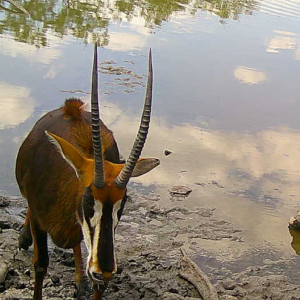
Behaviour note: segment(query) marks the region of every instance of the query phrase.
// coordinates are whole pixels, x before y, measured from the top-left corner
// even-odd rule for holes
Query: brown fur
[[[64,106],[60,108],[63,113],[63,118],[74,120],[73,127],[69,130],[76,145],[82,153],[88,158],[93,158],[93,152],[92,133],[91,126],[84,119],[84,114],[86,114],[84,107],[84,103],[79,99],[74,98],[66,99]],[[102,149],[105,158],[109,160],[109,157],[105,157],[107,156],[106,150],[114,147],[115,141],[112,133],[102,122],[100,123],[101,131]]]
[[[54,243],[58,246],[64,248],[73,248],[76,267],[76,280],[79,290],[84,286],[80,241],[82,240],[82,232],[76,215],[85,187],[80,179],[79,181],[74,171],[57,150],[55,146],[50,143],[45,131],[55,134],[76,148],[87,161],[93,162],[93,151],[91,125],[91,113],[84,110],[82,100],[72,98],[66,100],[64,106],[46,114],[37,122],[21,146],[17,157],[16,168],[16,177],[22,195],[27,199],[30,210],[30,215],[28,210],[27,218],[20,241],[20,247],[27,248],[31,244],[30,226],[35,247],[34,261],[35,277],[34,300],[42,300],[42,283],[47,270],[48,263],[47,244],[47,232],[51,236]],[[117,164],[120,163],[118,149],[112,133],[100,120],[101,135],[103,144],[102,148],[106,160]],[[101,299],[102,293],[95,290],[94,299]],[[93,165],[90,172],[92,178],[93,172]]]
[[[75,212],[79,201],[83,192],[83,188],[72,169],[64,160],[47,138],[45,132],[47,130],[56,134],[75,146],[85,158],[93,158],[93,152],[92,137],[90,121],[90,113],[83,109],[81,100],[72,98],[65,101],[65,105],[61,108],[50,112],[41,118],[36,124],[20,148],[16,165],[16,175],[20,190],[24,197],[27,198],[29,206],[31,208],[31,217],[35,218],[39,224],[41,229],[49,233],[56,244],[61,247],[66,248],[71,248],[77,245],[82,238],[79,225],[77,223]],[[115,163],[119,163],[119,153],[112,132],[101,122],[100,124],[103,143],[103,151],[106,159]]]
[[[77,120],[81,118],[82,111],[84,111],[84,104],[82,100],[75,98],[70,98],[66,100],[64,105],[61,109],[64,115],[64,118],[69,118]]]

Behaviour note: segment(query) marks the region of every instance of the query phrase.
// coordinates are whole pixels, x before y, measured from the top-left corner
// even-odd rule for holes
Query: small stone
[[[16,289],[25,289],[26,287],[25,283],[23,282],[18,282],[16,286]]]
[[[0,213],[0,228],[4,229],[8,229],[11,228],[18,231],[21,229],[23,224],[17,219],[14,217],[10,215]]]
[[[60,280],[58,276],[57,275],[53,275],[51,278],[51,280],[55,287],[56,286],[60,284]]]
[[[236,297],[229,295],[223,295],[223,300],[238,300]]]
[[[24,273],[26,276],[30,276],[31,272],[30,273],[30,269],[26,269],[24,272]]]
[[[149,223],[150,226],[154,226],[163,227],[163,223],[161,221],[155,220],[151,220]]]
[[[174,294],[178,294],[179,293],[178,289],[174,288],[170,288],[169,292]]]
[[[0,284],[4,282],[6,278],[6,276],[8,272],[8,267],[6,263],[4,261],[2,257],[0,257]]]
[[[53,284],[51,280],[51,279],[48,278],[44,280],[43,284],[43,288],[45,288],[53,286]]]
[[[186,298],[177,294],[166,292],[165,294],[164,292],[162,299],[165,300],[185,300]]]
[[[10,199],[6,197],[0,196],[0,207],[5,207],[9,206],[10,200]]]
[[[224,280],[222,283],[225,290],[233,290],[235,287],[235,282],[233,280],[227,279],[228,280]]]

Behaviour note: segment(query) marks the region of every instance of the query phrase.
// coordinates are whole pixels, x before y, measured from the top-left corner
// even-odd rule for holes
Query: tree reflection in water
[[[97,1],[53,0],[22,0],[17,3],[29,13],[27,14],[21,11],[9,0],[0,0],[0,34],[10,34],[16,41],[28,43],[39,47],[47,45],[47,30],[51,31],[61,38],[67,35],[70,35],[83,40],[84,42],[93,41],[101,37],[102,44],[106,45],[109,41],[108,26],[110,21],[130,21],[136,17],[142,19],[146,27],[151,28],[161,25],[163,21],[167,21],[175,12],[186,12],[194,15],[198,10],[205,10],[213,13],[224,19],[230,18],[237,19],[241,13],[251,14],[256,5],[257,1],[253,0],[205,0],[183,0],[179,1],[173,0],[145,0],[125,1],[121,0],[107,1],[109,0]]]

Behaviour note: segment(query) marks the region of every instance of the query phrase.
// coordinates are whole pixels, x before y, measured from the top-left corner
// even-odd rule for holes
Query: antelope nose
[[[92,276],[94,280],[95,279],[99,281],[102,281],[103,280],[102,275],[102,274],[94,272],[92,272]]]

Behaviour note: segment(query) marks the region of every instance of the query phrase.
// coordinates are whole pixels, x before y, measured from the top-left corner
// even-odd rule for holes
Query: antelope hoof
[[[30,229],[28,226],[24,226],[21,231],[18,239],[19,245],[19,249],[21,249],[28,250],[28,249],[32,244],[32,237]]]
[[[91,295],[92,295],[92,290],[90,286],[89,282],[87,278],[82,278],[82,279],[77,287],[77,300],[89,300]]]

